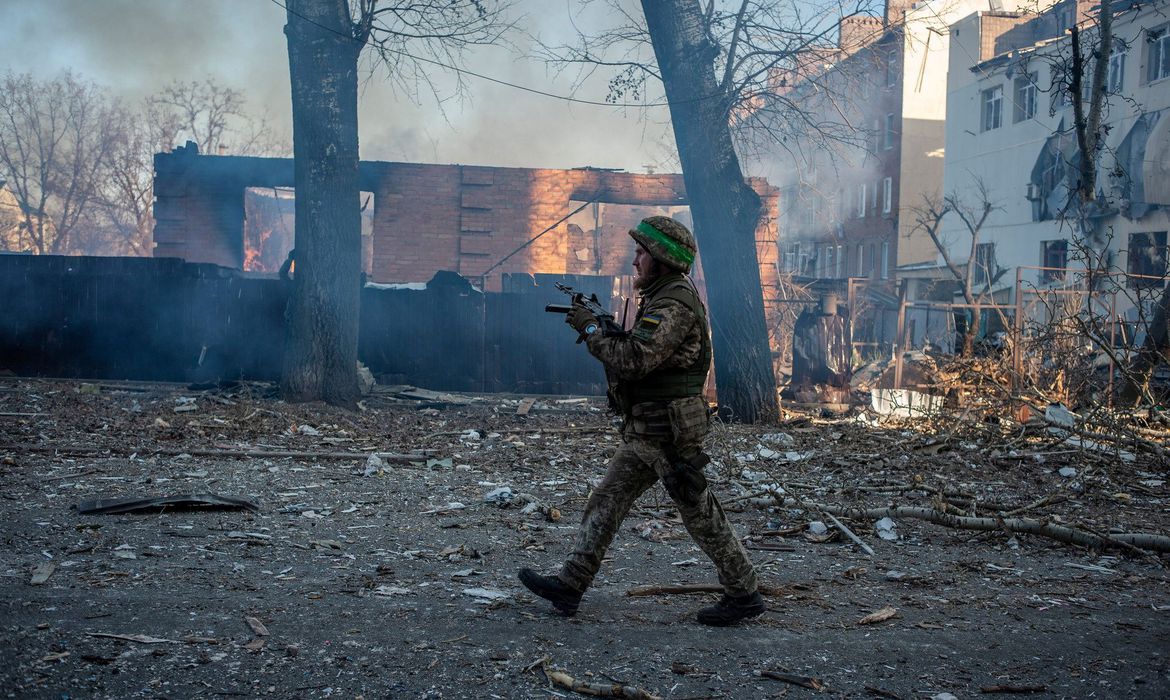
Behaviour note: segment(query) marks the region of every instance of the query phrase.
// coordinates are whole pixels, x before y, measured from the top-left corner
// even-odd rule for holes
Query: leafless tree
[[[19,222],[12,247],[42,254],[62,254],[88,251],[91,246],[90,234],[94,227],[94,203],[98,197],[102,175],[123,127],[116,107],[98,87],[67,72],[51,80],[41,81],[29,75],[9,72],[0,83],[0,176],[20,207]]]
[[[227,150],[234,155],[280,155],[290,151],[263,117],[252,116],[242,92],[208,78],[200,82],[172,83],[146,99],[135,109],[118,106],[119,120],[123,125],[103,170],[103,182],[99,191],[97,235],[102,237],[101,251],[109,254],[150,255],[152,251],[153,213],[153,157],[191,139],[203,151]]]
[[[436,67],[455,68],[470,46],[498,43],[510,26],[505,16],[509,3],[484,0],[358,0],[352,8],[348,0],[288,0],[286,28],[292,89],[296,200],[296,272],[289,310],[289,335],[282,378],[282,392],[286,398],[299,401],[324,400],[335,405],[354,406],[358,397],[357,370],[357,339],[361,264],[357,113],[358,62],[364,48],[370,45],[391,79],[408,95],[416,96],[420,87],[435,89],[431,79]]]
[[[279,141],[265,117],[251,115],[247,109],[246,98],[243,92],[209,77],[199,81],[173,81],[147,99],[143,107],[143,115],[149,119],[148,129],[157,130],[162,125],[171,141],[190,140],[196,143],[200,151],[206,154],[271,155],[287,151],[287,147]],[[147,133],[148,138],[157,135]]]
[[[753,143],[796,145],[797,132],[856,139],[857,130],[844,122],[831,123],[816,116],[790,88],[793,82],[818,74],[816,55],[823,56],[840,17],[862,9],[829,3],[693,0],[642,0],[640,15],[621,0],[604,2],[615,22],[613,27],[597,33],[581,33],[574,45],[543,45],[542,56],[563,70],[573,69],[578,86],[596,74],[608,75],[609,102],[633,106],[651,104],[646,98],[661,85],[667,103],[709,285],[716,374],[721,407],[738,419],[752,421],[776,415],[777,404],[756,255],[755,230],[763,213],[758,196],[746,183],[737,148]],[[733,130],[754,129],[760,136],[754,140],[735,137]]]
[[[951,193],[940,199],[924,194],[924,204],[914,211],[914,229],[925,232],[935,246],[947,269],[955,281],[959,283],[965,304],[973,310],[986,301],[990,286],[1002,273],[990,259],[980,259],[978,254],[982,230],[989,216],[996,208],[990,199],[987,185],[981,180],[977,180],[972,190],[978,194],[972,201],[956,193]],[[942,223],[949,214],[959,219],[969,238],[967,242],[967,259],[965,263],[956,261],[952,243],[943,239],[941,233]],[[963,355],[972,355],[980,321],[976,316],[967,326],[963,339]]]

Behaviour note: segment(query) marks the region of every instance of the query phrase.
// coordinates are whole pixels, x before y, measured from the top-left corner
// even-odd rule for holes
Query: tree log
[[[1006,530],[1017,533],[1037,535],[1065,543],[1100,549],[1118,549],[1127,550],[1133,547],[1160,553],[1170,553],[1170,536],[1151,533],[1131,533],[1097,534],[1069,526],[1057,525],[1039,520],[1023,518],[994,518],[957,516],[922,507],[852,508],[816,504],[817,508],[837,516],[865,520],[871,520],[884,517],[920,519],[953,528],[983,531]]]

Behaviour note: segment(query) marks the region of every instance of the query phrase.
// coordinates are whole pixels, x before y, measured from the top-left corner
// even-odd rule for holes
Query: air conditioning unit
[[[1039,185],[1035,183],[1028,183],[1026,186],[1026,199],[1030,201],[1036,201],[1042,198]]]

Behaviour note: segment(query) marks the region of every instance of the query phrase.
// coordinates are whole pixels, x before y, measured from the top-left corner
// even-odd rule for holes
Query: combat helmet
[[[690,271],[697,249],[695,238],[688,228],[672,218],[664,216],[651,216],[644,219],[634,228],[629,231],[629,235],[647,250],[652,257],[670,267],[685,273]]]

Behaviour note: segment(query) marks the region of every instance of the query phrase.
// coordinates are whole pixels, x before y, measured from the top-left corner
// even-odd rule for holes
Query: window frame
[[[981,91],[980,111],[981,119],[981,132],[992,131],[1003,126],[1003,106],[1004,94],[1003,85],[999,84],[985,89]]]
[[[892,210],[892,176],[886,176],[882,182],[882,202],[883,200],[882,211],[883,214],[890,214]]]
[[[867,183],[858,183],[857,199],[856,218],[864,218],[866,214],[867,196]]]
[[[1036,116],[1038,100],[1037,80],[1039,75],[1035,72],[1030,72],[1013,79],[1013,123],[1018,123],[1032,119]]]
[[[1163,26],[1146,30],[1147,57],[1146,68],[1146,84],[1170,78],[1170,25]]]
[[[1123,44],[1113,46],[1109,57],[1106,81],[1106,90],[1108,94],[1119,94],[1124,88],[1124,78],[1126,58],[1129,49]]]
[[[894,146],[894,125],[895,117],[894,113],[887,113],[885,119],[884,139],[883,142],[884,150],[891,150]]]
[[[885,280],[889,278],[890,265],[889,264],[889,254],[890,250],[889,241],[883,240],[881,243],[881,252],[880,275],[881,279]]]
[[[979,281],[983,287],[990,288],[994,274],[998,269],[996,257],[996,242],[991,242],[976,243],[974,264],[979,268],[972,277],[972,282]]]
[[[1041,241],[1040,263],[1042,268],[1048,268],[1040,270],[1040,284],[1046,284],[1064,281],[1067,275],[1068,253],[1068,238]],[[1059,265],[1051,265],[1053,254],[1059,254]]]
[[[1166,229],[1161,231],[1137,231],[1129,233],[1126,270],[1127,274],[1127,286],[1132,289],[1158,287],[1163,286],[1168,269],[1167,262],[1167,243],[1168,237]],[[1135,257],[1135,251],[1139,244],[1153,249],[1155,255],[1146,257]],[[1148,237],[1146,242],[1135,245],[1135,241],[1138,236]],[[1143,269],[1135,269],[1139,260],[1144,261]],[[1160,259],[1160,265],[1156,262]]]

